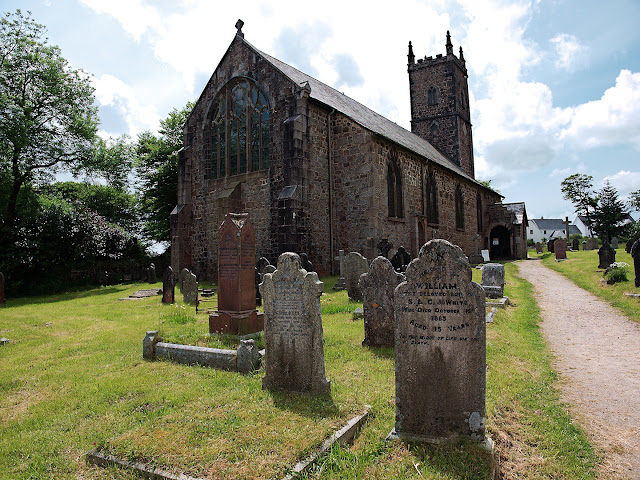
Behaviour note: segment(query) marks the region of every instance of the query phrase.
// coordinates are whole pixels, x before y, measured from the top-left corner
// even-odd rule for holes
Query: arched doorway
[[[491,260],[511,258],[511,235],[508,229],[503,226],[498,226],[492,229],[489,237],[490,247],[490,256]]]

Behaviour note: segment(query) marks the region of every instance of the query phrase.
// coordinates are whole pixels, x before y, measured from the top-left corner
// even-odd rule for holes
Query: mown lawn
[[[208,339],[206,316],[185,305],[162,306],[159,296],[129,303],[117,300],[149,285],[124,285],[45,297],[10,299],[0,314],[0,334],[12,342],[0,348],[0,478],[22,479],[133,478],[127,473],[86,466],[83,454],[97,446],[124,458],[153,462],[169,470],[212,479],[279,478],[367,404],[372,406],[369,419],[352,446],[335,448],[306,475],[310,478],[435,479],[491,479],[494,463],[490,455],[477,445],[428,446],[384,441],[395,422],[393,349],[362,348],[363,321],[352,321],[350,313],[359,304],[347,302],[346,293],[330,290],[336,278],[326,278],[322,301],[326,372],[331,384],[331,396],[315,398],[262,391],[262,371],[247,376],[204,368],[141,360],[144,331],[158,329],[166,340],[233,348],[233,339]],[[510,478],[593,478],[597,459],[583,433],[573,424],[555,389],[556,378],[538,327],[539,313],[528,284],[516,277],[516,264],[508,264],[506,293],[515,305],[497,314],[494,323],[488,325],[487,430],[497,444],[501,470]],[[474,280],[479,281],[479,271],[474,271]]]

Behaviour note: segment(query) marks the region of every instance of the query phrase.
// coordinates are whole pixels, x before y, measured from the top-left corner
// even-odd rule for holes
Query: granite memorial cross
[[[338,255],[333,259],[339,262],[339,269],[340,275],[338,279],[334,285],[333,290],[339,291],[345,289],[346,285],[344,275],[344,263],[345,257],[344,250],[340,249]]]
[[[367,259],[357,252],[350,252],[346,257],[344,261],[344,277],[348,296],[351,300],[360,301],[362,300],[362,294],[359,285],[360,275],[367,272],[369,267]]]
[[[218,310],[209,315],[209,332],[236,335],[246,335],[262,331],[264,324],[263,313],[256,311],[255,268],[255,231],[247,213],[228,213],[218,232]]]
[[[474,253],[469,256],[469,262],[476,265],[484,262],[484,260],[481,254],[479,253],[478,244],[480,237],[479,233],[475,233],[473,237],[474,247]]]
[[[554,241],[554,248],[555,258],[557,261],[566,259],[567,257],[566,252],[567,248],[567,244],[566,240],[562,238],[559,238]]]
[[[395,271],[390,261],[383,256],[379,256],[372,261],[368,272],[361,275],[359,283],[362,294],[364,315],[364,335],[363,346],[382,347],[394,347],[394,292],[397,285],[404,281],[404,275]]]
[[[175,303],[175,276],[172,267],[168,266],[165,270],[163,276],[163,290],[162,303],[170,304]]]
[[[319,281],[316,272],[308,272],[301,268],[300,258],[296,253],[286,252],[278,258],[276,272],[269,274],[265,274],[260,289],[264,304],[265,318],[264,336],[266,353],[265,360],[265,375],[263,379],[263,389],[282,390],[310,394],[327,394],[330,390],[330,383],[325,376],[322,323],[320,305],[320,297],[323,292],[323,283]]]
[[[411,262],[406,272],[406,280],[397,287],[395,293],[395,348],[396,416],[395,428],[390,436],[410,441],[414,440],[441,443],[461,438],[483,441],[485,436],[486,345],[485,296],[483,289],[471,280],[471,268],[466,257],[460,248],[444,240],[430,240],[421,249],[418,257]]]

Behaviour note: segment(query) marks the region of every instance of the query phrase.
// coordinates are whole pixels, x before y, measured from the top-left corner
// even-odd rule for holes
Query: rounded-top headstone
[[[360,301],[362,300],[362,294],[359,285],[360,276],[368,271],[369,266],[366,258],[357,252],[350,252],[345,258],[343,267],[344,272],[345,283],[349,299]]]
[[[473,282],[470,264],[460,248],[444,240],[431,240],[421,248],[419,256],[410,263],[406,272],[406,280],[395,289],[395,344],[396,412],[395,434],[402,439],[441,442],[461,438],[468,438],[480,441],[484,440],[485,419],[486,349],[485,295],[481,286]]]

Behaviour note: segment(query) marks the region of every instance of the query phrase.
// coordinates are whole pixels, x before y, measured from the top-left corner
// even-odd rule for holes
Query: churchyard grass
[[[309,478],[468,479],[492,478],[492,459],[479,445],[430,446],[384,441],[394,424],[394,349],[362,348],[363,320],[353,321],[351,311],[361,303],[349,303],[344,292],[333,292],[330,287],[336,279],[327,277],[322,301],[326,376],[331,382],[331,396],[318,398],[265,391],[261,388],[262,371],[248,375],[163,362],[149,362],[142,360],[142,340],[146,330],[160,329],[166,340],[197,344],[207,338],[207,316],[188,306],[161,305],[159,296],[136,301],[117,301],[138,289],[131,285],[107,287],[61,295],[11,300],[0,312],[0,334],[13,342],[0,348],[0,471],[8,478],[135,478],[127,473],[85,466],[83,453],[98,446],[125,459],[154,462],[171,471],[212,478],[278,478],[367,405],[371,405],[370,417],[352,446],[334,448],[305,475]],[[553,386],[556,379],[537,325],[539,315],[527,283],[514,277],[514,265],[507,265],[507,293],[516,305],[498,313],[488,328],[487,430],[497,443],[502,468],[517,472],[519,478],[592,478],[596,457],[582,433],[573,425]],[[228,337],[212,347],[236,348]],[[474,270],[474,280],[480,282],[479,271]]]
[[[556,262],[553,254],[547,252],[537,255],[529,251],[529,256],[540,256],[545,265],[564,275],[580,287],[603,299],[618,309],[630,319],[636,322],[640,322],[640,298],[627,296],[624,293],[640,293],[640,288],[635,288],[634,281],[633,258],[622,248],[617,248],[616,253],[616,262],[623,262],[629,265],[627,269],[628,281],[620,282],[610,285],[603,281],[603,270],[597,268],[599,263],[597,250],[580,251],[567,251],[567,260]]]

